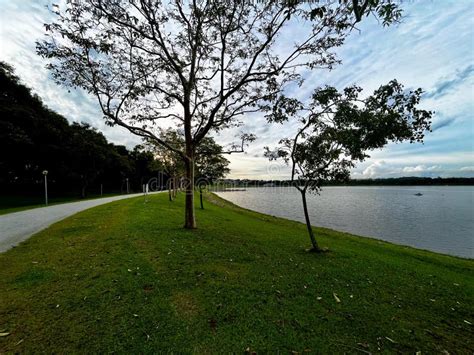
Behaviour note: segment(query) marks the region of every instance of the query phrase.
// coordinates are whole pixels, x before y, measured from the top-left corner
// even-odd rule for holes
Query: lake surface
[[[371,237],[399,244],[467,258],[474,258],[474,186],[441,186],[377,187],[325,187],[319,196],[308,194],[308,207],[312,225],[325,227],[358,235]],[[294,187],[264,187],[260,188],[248,188],[244,191],[233,191],[217,192],[218,195],[242,207],[271,215],[304,222],[303,208],[299,192]],[[423,196],[415,196],[419,192]]]

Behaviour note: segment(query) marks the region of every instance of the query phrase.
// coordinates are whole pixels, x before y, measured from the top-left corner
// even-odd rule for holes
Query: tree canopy
[[[216,143],[213,137],[204,137],[196,150],[195,168],[196,182],[202,184],[209,184],[225,177],[231,171],[228,167],[230,161],[224,157],[225,152],[222,146]],[[160,162],[162,167],[170,176],[177,177],[183,177],[185,173],[185,166],[183,161],[179,155],[171,151],[151,140],[147,140],[146,150],[155,156]],[[177,147],[181,147],[185,145],[185,140],[182,134],[176,130],[170,129],[163,133],[167,140]]]
[[[13,67],[0,61],[0,150],[2,157],[0,161],[0,188],[11,193],[25,191],[37,190],[37,185],[42,183],[42,170],[48,170],[49,174],[51,192],[59,194],[68,193],[79,193],[84,197],[92,188],[95,193],[100,193],[100,183],[107,192],[120,191],[125,178],[129,177],[131,184],[137,189],[159,171],[153,156],[137,147],[131,152],[123,146],[118,146],[108,142],[104,135],[86,123],[69,123],[64,117],[46,107],[38,96],[31,92],[14,73]]]
[[[368,152],[373,149],[382,148],[390,142],[422,142],[426,131],[430,130],[432,112],[418,108],[422,93],[421,89],[405,90],[402,84],[393,79],[388,84],[380,86],[373,94],[365,98],[361,97],[362,88],[355,86],[346,87],[342,92],[331,86],[327,86],[315,89],[308,103],[281,95],[271,109],[267,117],[270,122],[282,123],[295,118],[299,124],[295,136],[281,139],[280,146],[274,149],[266,148],[265,155],[271,160],[281,158],[291,166],[291,180],[301,193],[307,226],[314,250],[319,250],[309,219],[306,201],[306,191],[318,192],[324,182],[331,181],[349,180],[350,170],[357,161],[362,161],[369,156]]]

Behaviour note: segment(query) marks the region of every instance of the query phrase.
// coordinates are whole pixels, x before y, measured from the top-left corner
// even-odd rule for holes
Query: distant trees
[[[194,186],[198,188],[200,192],[200,198],[201,208],[203,208],[202,195],[202,191],[205,186],[217,180],[225,177],[231,170],[227,166],[231,163],[223,156],[229,151],[224,151],[222,146],[216,143],[213,137],[204,137],[195,151],[194,173],[195,177]],[[174,195],[178,181],[185,176],[185,164],[179,155],[163,146],[155,143],[153,140],[147,140],[148,151],[152,152],[161,163],[161,166],[171,178],[168,184],[170,201]],[[177,130],[168,129],[160,134],[169,142],[179,149],[183,148],[185,144],[185,139],[182,133]],[[253,140],[253,136],[248,136],[242,141]],[[231,147],[231,151],[239,150],[239,147]]]
[[[86,197],[88,187],[93,182],[97,181],[103,174],[105,169],[109,168],[108,163],[111,157],[110,156],[113,152],[107,142],[105,137],[87,124],[74,123],[63,132],[68,158],[67,166],[69,170],[69,174],[71,181],[78,181],[80,184],[80,194],[82,198]]]
[[[440,177],[433,178],[429,177],[418,177],[413,176],[409,177],[389,178],[351,179],[347,181],[324,180],[321,186],[404,186],[419,185],[423,186],[440,185],[474,185],[474,178],[464,177],[448,177],[444,178]],[[222,182],[229,185],[237,187],[259,187],[271,184],[277,187],[285,187],[294,185],[290,180],[264,180],[242,179],[224,179]]]
[[[196,184],[199,191],[200,203],[201,209],[204,209],[203,200],[203,190],[207,188],[208,185],[214,183],[218,180],[223,178],[231,171],[227,166],[231,163],[223,155],[223,147],[216,143],[212,137],[205,137],[200,143],[197,149],[196,156],[196,170],[197,168],[196,177]],[[247,140],[253,140],[253,137],[248,137]],[[234,147],[233,149],[239,149]]]
[[[43,106],[39,97],[31,94],[30,89],[21,84],[12,67],[6,63],[0,61],[0,178],[1,183],[26,182],[32,183],[41,175],[41,171],[45,169],[48,161],[53,157],[56,163],[54,168],[50,168],[53,174],[65,171],[66,156],[61,148],[63,141],[62,133],[69,127],[67,120]]]
[[[51,192],[59,194],[78,193],[84,198],[93,189],[98,195],[101,183],[107,191],[120,191],[124,179],[128,177],[133,186],[139,187],[145,181],[156,175],[158,169],[154,157],[149,153],[141,151],[137,146],[131,153],[126,148],[109,143],[103,135],[87,124],[81,123],[69,124],[65,118],[44,106],[40,98],[32,93],[30,89],[21,83],[10,65],[0,61],[0,188],[11,193],[35,188],[42,180],[41,171],[49,170]]]
[[[288,82],[302,82],[298,69],[331,68],[339,62],[333,49],[342,45],[355,24],[371,13],[383,19],[384,25],[399,17],[398,7],[387,0],[360,0],[328,2],[323,6],[318,2],[279,1],[202,1],[194,2],[147,0],[136,1],[122,0],[89,0],[80,2],[70,1],[64,10],[54,5],[53,10],[58,20],[44,26],[49,36],[37,46],[39,54],[50,60],[49,68],[57,82],[62,85],[83,88],[97,98],[107,123],[123,126],[133,133],[151,140],[178,155],[184,163],[187,183],[185,215],[185,228],[196,228],[194,209],[194,165],[199,144],[209,133],[237,125],[245,114],[259,110],[262,103],[272,101]],[[182,128],[185,144],[182,148],[175,147],[157,128]],[[296,27],[299,32],[297,36],[291,36]],[[281,45],[285,37],[287,41],[282,51]]]
[[[407,140],[411,142],[422,142],[426,131],[430,129],[432,112],[417,108],[423,90],[406,91],[398,81],[394,80],[374,91],[372,95],[365,98],[360,97],[362,89],[356,86],[347,87],[341,92],[333,87],[328,86],[316,89],[307,104],[281,95],[271,109],[267,117],[270,122],[284,123],[290,119],[300,122],[295,135],[281,140],[279,146],[274,149],[266,148],[265,155],[272,160],[282,158],[291,168],[291,182],[301,194],[306,224],[314,251],[321,251],[312,229],[307,206],[306,195],[308,191],[318,193],[324,182],[347,180],[350,175],[350,170],[357,161],[363,161],[371,150],[384,147],[388,142],[401,142]]]
[[[167,184],[170,202],[176,197],[179,179],[184,175],[184,164],[179,154],[172,150],[167,149],[166,147],[155,143],[156,142],[145,138],[146,148],[152,154],[161,162],[161,167],[169,177]],[[177,147],[182,147],[184,143],[182,136],[175,130],[169,129],[162,132],[161,135],[170,144]]]
[[[196,177],[198,181],[204,181],[208,184],[213,183],[218,180],[223,178],[231,171],[228,167],[230,161],[223,156],[227,153],[221,145],[217,144],[212,137],[205,137],[201,142],[197,149],[196,157]]]

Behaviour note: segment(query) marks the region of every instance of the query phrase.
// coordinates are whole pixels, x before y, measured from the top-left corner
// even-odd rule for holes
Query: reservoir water
[[[467,258],[474,258],[474,186],[410,186],[406,187],[392,186],[372,187],[325,187],[319,195],[308,194],[308,206],[312,225],[325,227],[358,235],[371,237],[399,244]],[[233,191],[217,192],[218,195],[242,207],[275,216],[304,222],[304,218],[300,193],[293,187],[263,187],[259,188],[248,188],[244,191]]]

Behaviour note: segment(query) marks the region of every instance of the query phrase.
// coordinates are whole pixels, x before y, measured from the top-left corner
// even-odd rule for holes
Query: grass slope
[[[171,203],[163,194],[152,196],[147,204],[140,198],[120,201],[87,210],[56,224],[6,253],[0,255],[0,331],[10,335],[0,337],[0,352],[96,353],[101,352],[136,353],[177,350],[186,352],[305,351],[328,353],[387,352],[432,352],[472,353],[474,349],[472,334],[474,282],[474,262],[317,228],[322,246],[329,246],[332,252],[322,255],[307,253],[308,241],[304,225],[244,210],[209,195],[205,210],[196,210],[200,229],[192,231],[182,229],[183,197]]]

